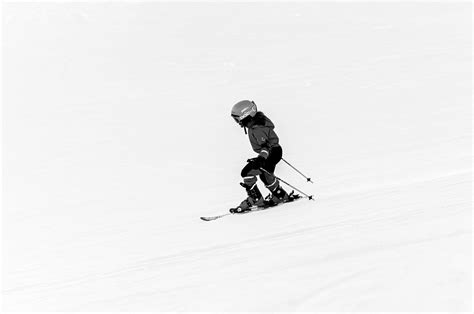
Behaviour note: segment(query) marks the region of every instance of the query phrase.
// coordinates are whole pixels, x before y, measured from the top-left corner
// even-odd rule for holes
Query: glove
[[[246,160],[251,164],[253,169],[259,169],[265,165],[265,161],[266,161],[264,157],[260,156]]]

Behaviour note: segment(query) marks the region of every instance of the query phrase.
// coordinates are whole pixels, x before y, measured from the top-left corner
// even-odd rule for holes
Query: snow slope
[[[471,3],[445,3],[408,2],[372,3],[325,2],[307,3],[85,3],[68,4],[43,3],[3,4],[3,99],[2,310],[11,311],[471,311],[472,106]],[[276,124],[286,159],[312,177],[316,184],[308,184],[285,164],[278,165],[276,174],[317,197],[316,202],[303,201],[264,211],[204,223],[199,216],[221,214],[244,198],[239,175],[245,159],[254,156],[246,137],[229,116],[231,105],[242,99],[252,99]]]

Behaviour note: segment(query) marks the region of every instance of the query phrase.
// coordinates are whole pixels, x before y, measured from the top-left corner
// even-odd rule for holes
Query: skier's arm
[[[256,128],[254,135],[257,146],[255,150],[259,153],[259,157],[261,157],[265,159],[267,159],[270,153],[270,149],[268,145],[268,132],[266,132],[266,128],[258,128],[257,130]]]

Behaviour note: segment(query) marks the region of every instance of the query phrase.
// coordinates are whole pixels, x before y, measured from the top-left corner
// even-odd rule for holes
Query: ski
[[[253,207],[249,210],[241,213],[231,213],[229,212],[225,214],[214,216],[206,216],[200,217],[201,220],[206,221],[211,221],[215,220],[231,215],[242,215],[254,212],[265,210],[271,208],[277,207],[282,205],[294,202],[298,200],[305,199],[314,200],[313,196],[307,197],[305,196],[295,195],[291,193],[291,196],[290,200],[278,204],[273,206],[257,206]]]

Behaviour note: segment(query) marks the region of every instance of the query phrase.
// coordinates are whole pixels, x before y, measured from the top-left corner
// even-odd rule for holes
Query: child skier
[[[231,213],[239,213],[249,211],[252,206],[273,206],[279,203],[289,201],[289,196],[285,190],[281,187],[279,182],[273,174],[277,164],[282,158],[282,149],[279,143],[279,139],[274,130],[274,125],[270,119],[261,112],[257,110],[257,106],[253,101],[243,100],[234,105],[230,114],[238,124],[243,127],[246,133],[248,128],[248,135],[252,148],[259,155],[255,158],[249,159],[247,164],[242,170],[241,175],[243,178],[242,186],[246,189],[248,196],[238,207],[230,209]],[[257,174],[271,193],[271,198],[266,202],[257,186]],[[262,172],[261,168],[267,170]]]

